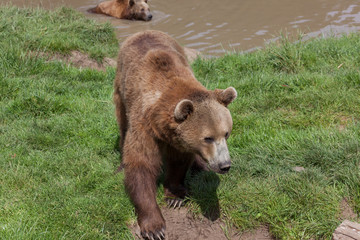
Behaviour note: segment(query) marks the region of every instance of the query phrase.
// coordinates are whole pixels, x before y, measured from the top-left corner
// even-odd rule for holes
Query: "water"
[[[103,21],[110,21],[116,30],[120,42],[126,37],[136,32],[148,29],[161,30],[173,36],[178,42],[184,46],[198,50],[205,56],[218,56],[230,51],[249,51],[264,46],[267,42],[275,40],[283,30],[296,35],[300,31],[311,37],[352,32],[360,30],[360,1],[350,0],[234,0],[196,0],[148,0],[153,16],[153,20],[149,22],[122,20],[102,15],[90,14],[85,10],[98,4],[101,0],[0,0],[10,2],[19,6],[42,6],[50,9],[62,5],[69,6],[83,13],[88,17]]]

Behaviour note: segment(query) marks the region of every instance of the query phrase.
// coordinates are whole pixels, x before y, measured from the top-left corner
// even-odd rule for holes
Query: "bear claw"
[[[173,207],[174,209],[179,208],[184,204],[184,200],[182,199],[168,199],[166,200],[167,202],[168,207]]]
[[[165,229],[163,227],[159,232],[155,233],[148,232],[144,232],[141,234],[144,239],[153,240],[164,240],[165,238],[165,232],[164,234]]]

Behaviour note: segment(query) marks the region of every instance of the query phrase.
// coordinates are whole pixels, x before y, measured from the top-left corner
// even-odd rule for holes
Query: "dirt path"
[[[35,55],[48,57],[48,61],[58,60],[66,62],[68,64],[72,63],[71,64],[78,68],[89,68],[94,69],[100,71],[105,71],[107,67],[116,67],[117,62],[116,61],[116,60],[111,58],[105,57],[101,63],[96,61],[97,60],[92,59],[86,54],[82,53],[79,51],[73,51],[68,55],[56,54],[52,55],[40,52],[41,53],[31,53],[34,57]],[[188,48],[184,48],[185,53],[190,63],[194,61],[200,54],[199,52],[193,49]]]
[[[195,218],[186,208],[174,209],[162,207],[162,212],[165,219],[167,227],[166,234],[166,240],[229,240],[227,239],[236,240],[274,240],[269,231],[268,227],[263,226],[251,232],[240,233],[234,228],[227,227],[226,224],[219,219],[214,221],[212,221],[204,217]],[[141,239],[140,230],[138,225],[134,225],[131,229],[136,239]]]

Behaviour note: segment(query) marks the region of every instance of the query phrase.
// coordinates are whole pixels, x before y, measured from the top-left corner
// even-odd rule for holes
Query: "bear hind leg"
[[[187,171],[191,165],[193,161],[193,154],[183,154],[173,150],[168,151],[168,155],[166,161],[166,169],[164,185],[164,189],[165,199],[169,207],[177,208],[182,206],[186,197],[188,193],[185,184],[185,179]]]
[[[121,98],[120,94],[118,90],[115,90],[114,93],[113,100],[114,98],[115,108],[115,112],[119,128],[120,132],[120,136],[119,147],[121,154],[123,154],[123,147],[125,140],[126,134],[128,127],[128,120],[126,116],[126,110]],[[122,161],[119,167],[118,166],[117,172],[120,172],[124,167],[123,163]]]
[[[122,151],[125,140],[126,134],[128,127],[128,120],[126,116],[126,111],[125,106],[122,101],[120,94],[117,90],[114,91],[114,95],[115,111],[117,120],[120,132],[120,149],[122,153]]]

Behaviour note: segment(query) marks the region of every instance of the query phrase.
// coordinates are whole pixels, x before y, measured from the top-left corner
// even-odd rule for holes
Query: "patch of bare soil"
[[[341,132],[347,129],[348,126],[353,124],[359,122],[359,118],[356,118],[348,116],[339,116],[338,118],[339,122],[338,126],[338,130]]]
[[[103,71],[105,71],[107,67],[116,67],[117,63],[114,59],[106,57],[103,59],[102,63],[100,63],[95,60],[91,58],[86,54],[82,53],[79,51],[72,51],[71,53],[66,55],[57,53],[53,54],[45,52],[30,52],[29,55],[33,57],[41,57],[47,59],[48,62],[55,61],[62,61],[66,63],[66,64],[70,64],[78,68],[89,68],[98,70]]]
[[[108,67],[116,67],[116,60],[106,57],[103,59],[102,63],[100,63],[95,60],[90,58],[89,56],[78,51],[72,51],[70,56],[65,60],[69,62],[70,62],[76,66],[77,67],[90,68],[98,70],[105,70],[107,66]]]
[[[186,208],[174,209],[166,207],[162,207],[162,213],[166,222],[166,240],[229,240],[227,239],[235,240],[274,240],[269,231],[268,227],[263,226],[253,231],[240,234],[235,228],[230,228],[223,222],[219,219],[212,221],[204,217],[199,217],[195,218]],[[141,239],[140,230],[137,224],[131,227],[131,230],[136,239]]]
[[[348,219],[349,220],[353,220],[357,219],[357,215],[353,210],[351,206],[349,204],[347,199],[345,198],[341,201],[340,206],[341,211],[340,214],[339,219],[342,220]]]
[[[73,51],[68,55],[57,54],[53,55],[49,55],[45,53],[37,53],[32,55],[36,55],[44,57],[44,56],[48,57],[49,61],[59,60],[62,61],[66,62],[67,64],[71,64],[78,68],[89,68],[102,71],[105,71],[107,67],[116,67],[117,63],[115,59],[110,58],[106,57],[103,59],[102,63],[100,63],[95,60],[91,58],[86,54],[82,53],[79,51]],[[184,50],[189,62],[191,63],[201,54],[197,50],[188,48],[185,47]]]
[[[60,60],[79,68],[89,68],[104,71],[106,70],[106,67],[116,67],[116,60],[106,57],[103,59],[102,63],[100,63],[95,60],[91,58],[86,54],[82,53],[78,51],[73,51],[68,55],[55,54],[55,55],[50,57],[49,61],[56,60]]]
[[[345,130],[346,128],[346,127],[350,121],[351,119],[349,117],[341,116],[339,120],[340,120],[340,124],[339,124],[338,128],[340,132]]]
[[[242,240],[273,240],[275,239],[271,234],[269,231],[269,227],[265,225],[264,225],[252,231],[243,233],[240,237],[239,239]]]

